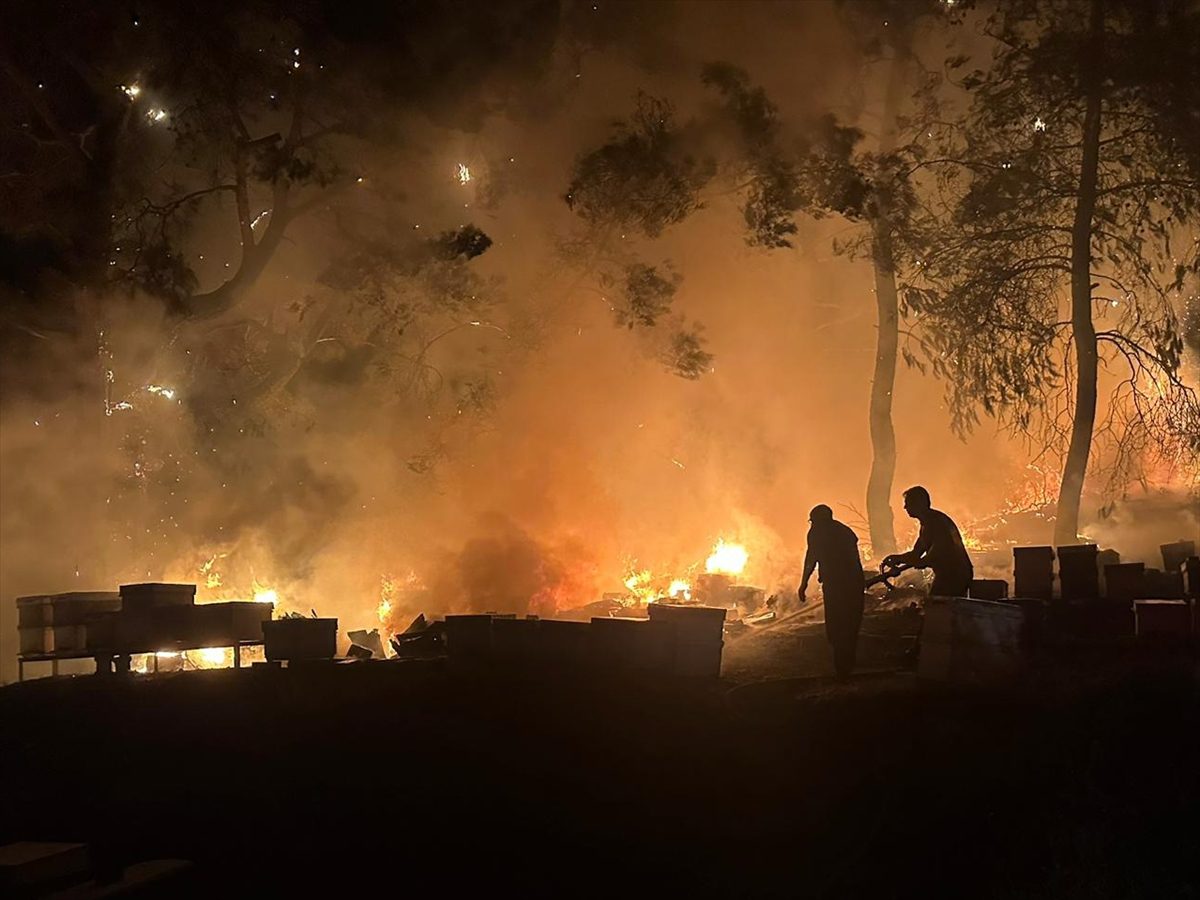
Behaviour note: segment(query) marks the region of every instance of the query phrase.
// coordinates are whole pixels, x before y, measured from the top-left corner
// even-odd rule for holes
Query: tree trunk
[[[871,220],[873,269],[877,310],[877,343],[869,410],[869,422],[873,453],[866,500],[868,522],[873,553],[877,557],[894,552],[896,548],[893,512],[890,503],[896,465],[895,433],[892,418],[892,402],[897,366],[898,334],[898,307],[893,238],[887,200],[888,188],[876,186],[875,213]],[[880,155],[886,155],[895,148],[897,122],[909,56],[906,33],[894,45],[882,115],[882,128],[879,145]]]
[[[1070,443],[1064,466],[1056,513],[1055,544],[1060,545],[1077,543],[1081,500],[1093,435],[1097,403],[1098,351],[1092,312],[1090,256],[1093,217],[1096,200],[1101,118],[1101,82],[1103,42],[1103,5],[1101,0],[1092,0],[1089,30],[1090,46],[1082,61],[1086,103],[1082,142],[1082,158],[1076,208],[1072,228],[1071,273],[1071,320],[1076,359],[1075,407]]]
[[[893,552],[896,548],[893,513],[890,502],[896,464],[896,447],[892,413],[892,401],[897,365],[898,335],[898,302],[890,227],[886,222],[875,220],[872,224],[875,293],[877,309],[877,344],[870,402],[869,419],[873,456],[867,491],[867,511],[870,535],[874,556],[879,556]]]

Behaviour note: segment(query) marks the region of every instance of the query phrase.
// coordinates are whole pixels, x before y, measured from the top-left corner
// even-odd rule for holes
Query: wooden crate
[[[53,629],[53,644],[55,652],[78,651],[85,651],[87,647],[87,625],[56,625]]]
[[[20,656],[33,656],[46,654],[54,651],[54,633],[52,628],[48,627],[18,627],[19,651]]]
[[[1145,567],[1143,563],[1125,563],[1105,566],[1105,594],[1109,599],[1118,600],[1132,600],[1142,595],[1144,584]]]
[[[52,625],[50,610],[50,597],[45,595],[18,597],[16,603],[18,614],[18,628],[32,628],[47,627]]]
[[[183,641],[191,646],[224,647],[239,643],[259,642],[263,640],[263,624],[271,620],[273,604],[248,601],[231,601],[185,607],[175,616],[183,635]]]
[[[1154,639],[1185,640],[1190,637],[1193,631],[1192,605],[1188,601],[1175,599],[1142,599],[1135,602],[1136,622],[1136,632],[1139,639]]]
[[[55,626],[84,626],[92,616],[121,609],[121,598],[117,592],[91,592],[70,592],[53,595],[49,598],[51,613],[51,624]]]
[[[1003,683],[1018,679],[1024,668],[1023,638],[1026,632],[1026,610],[1017,604],[960,598],[931,598],[925,608],[925,619],[920,640],[918,675],[921,679],[975,683]]]
[[[969,596],[974,599],[993,601],[1001,601],[1008,598],[1008,585],[1006,581],[999,579],[973,579],[970,585]]]
[[[540,621],[537,633],[536,655],[541,663],[549,667],[564,669],[581,668],[589,663],[588,650],[591,625],[586,622],[544,619]]]
[[[445,617],[446,635],[446,649],[451,660],[457,663],[490,660],[492,655],[492,615],[450,615]]]
[[[1060,590],[1062,599],[1069,600],[1099,598],[1099,551],[1097,546],[1093,544],[1060,546],[1056,549],[1059,562]]]
[[[337,654],[337,618],[286,618],[262,622],[265,655],[268,660],[329,660]]]
[[[120,585],[120,594],[123,612],[140,612],[153,608],[168,606],[193,605],[196,591],[196,584],[152,583]]]

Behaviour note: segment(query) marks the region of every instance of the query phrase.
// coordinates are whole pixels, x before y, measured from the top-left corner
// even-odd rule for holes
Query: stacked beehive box
[[[452,664],[463,667],[498,666],[505,668],[539,668],[563,671],[588,669],[600,672],[630,672],[691,677],[718,677],[720,668],[726,610],[721,608],[655,603],[647,606],[648,618],[616,617],[595,617],[589,622],[504,618],[488,615],[463,615],[446,617],[446,646]]]
[[[59,594],[22,597],[17,600],[18,613],[19,651],[23,657],[32,657],[57,654],[85,653],[87,648],[87,632],[92,622],[120,608],[120,596],[112,592],[68,592]]]
[[[1053,598],[1054,576],[1054,549],[1048,546],[1015,547],[1013,551],[1014,557],[1014,597],[1033,599],[1049,602]]]

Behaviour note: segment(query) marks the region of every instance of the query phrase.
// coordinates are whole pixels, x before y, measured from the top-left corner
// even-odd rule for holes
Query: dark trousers
[[[835,670],[839,678],[847,678],[853,670],[856,658],[857,643],[863,615],[864,589],[861,580],[847,584],[823,584],[826,635],[833,652]]]

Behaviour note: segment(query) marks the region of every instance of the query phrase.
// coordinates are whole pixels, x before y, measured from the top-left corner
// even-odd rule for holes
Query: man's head
[[[910,517],[918,518],[931,509],[931,499],[928,491],[922,486],[914,486],[905,491],[903,495],[904,501],[904,508]]]
[[[815,526],[827,524],[833,522],[833,512],[831,508],[823,503],[813,507],[810,513],[810,523]]]

